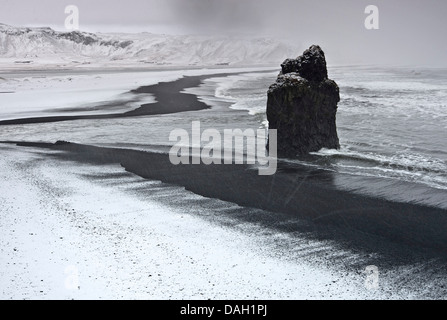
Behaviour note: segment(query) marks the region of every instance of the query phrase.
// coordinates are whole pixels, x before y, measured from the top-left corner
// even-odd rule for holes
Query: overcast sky
[[[283,37],[305,47],[315,43],[321,45],[326,53],[329,62],[342,63],[404,64],[421,65],[438,65],[447,66],[447,42],[445,38],[447,31],[447,0],[235,0],[56,0],[0,0],[0,22],[16,26],[49,26],[63,31],[66,15],[64,11],[66,5],[77,5],[80,12],[80,29],[93,32],[99,31],[104,32],[110,31],[137,32],[211,34],[240,33],[258,36]],[[368,4],[376,5],[379,9],[379,30],[368,30],[363,26],[367,14],[363,13]]]

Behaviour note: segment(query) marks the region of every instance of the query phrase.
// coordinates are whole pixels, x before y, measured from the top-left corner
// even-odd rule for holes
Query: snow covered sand
[[[355,236],[347,246],[331,240],[315,240],[317,236],[311,232],[290,230],[291,225],[306,224],[297,218],[283,221],[274,213],[196,195],[183,188],[141,178],[116,165],[87,165],[88,158],[75,163],[50,156],[54,151],[0,144],[0,299],[292,299],[445,298],[447,289],[446,264],[421,254],[421,260],[402,260],[375,252],[360,252],[355,249]],[[151,94],[134,95],[130,90],[164,81],[172,81],[184,76],[264,70],[264,76],[276,75],[280,62],[302,50],[267,39],[206,38],[191,36],[92,34],[81,32],[57,32],[48,28],[18,28],[0,25],[0,44],[3,49],[0,66],[3,72],[0,78],[0,120],[30,117],[110,114],[127,112],[155,99]],[[92,120],[2,126],[0,132],[1,140],[53,142],[59,140],[106,146],[143,149],[166,147],[170,129],[189,127],[192,120],[202,119],[204,123],[222,130],[230,124],[241,127],[265,125],[263,100],[266,87],[250,96],[244,93],[245,105],[231,88],[247,89],[240,84],[249,79],[252,84],[260,74],[240,74],[232,77],[212,77],[199,87],[184,89],[210,104],[214,108],[194,112],[123,119]],[[365,270],[372,263],[379,267],[378,289],[367,288],[372,284]],[[275,229],[259,222],[261,213],[285,228]],[[206,186],[197,176],[187,175],[200,186]],[[150,160],[143,164],[157,169]],[[425,234],[409,233],[423,238]]]
[[[5,120],[29,117],[39,117],[61,115],[67,116],[82,115],[121,113],[136,109],[143,104],[155,102],[153,96],[149,94],[134,94],[130,91],[142,86],[148,86],[161,82],[174,81],[185,76],[190,76],[238,72],[250,72],[269,68],[217,68],[205,69],[149,70],[145,69],[119,70],[92,69],[78,70],[57,70],[12,72],[4,73],[0,79],[0,120]]]
[[[124,171],[118,166],[95,166],[57,160],[37,149],[25,149],[9,145],[1,145],[0,162],[0,299],[369,299],[430,297],[435,279],[417,277],[419,271],[426,275],[424,266],[406,266],[380,271],[379,290],[365,287],[366,276],[362,269],[350,271],[337,262],[337,257],[350,255],[329,242],[320,242],[264,229],[254,223],[247,222],[219,223],[219,208],[235,206],[230,204],[197,196],[182,189],[143,179]],[[189,206],[170,206],[175,195],[188,200]],[[195,202],[215,202],[206,212],[197,212],[200,208]],[[294,251],[288,245],[292,241]]]
[[[265,242],[255,224],[233,229],[195,216],[194,207],[183,209],[169,207],[150,197],[138,195],[135,190],[159,184],[124,172],[117,166],[101,166],[101,173],[107,175],[109,179],[91,179],[91,175],[97,175],[98,167],[54,160],[37,150],[25,151],[17,147],[1,145],[0,162],[0,225],[1,229],[0,238],[0,298],[5,299],[233,299],[383,298],[394,294],[386,290],[367,290],[364,285],[365,275],[327,268],[306,259],[291,261],[287,255]],[[276,241],[280,241],[287,235],[275,234]],[[318,243],[306,243],[311,249]]]
[[[445,267],[440,268],[438,263],[425,260],[416,265],[410,263],[385,269],[378,263],[387,265],[387,259],[373,257],[380,267],[379,290],[368,290],[365,286],[366,275],[364,271],[372,260],[356,253],[342,249],[333,242],[309,240],[305,234],[284,233],[261,226],[256,219],[243,222],[224,213],[240,210],[244,215],[257,213],[233,204],[192,194],[182,188],[142,179],[125,171],[120,166],[97,166],[60,161],[47,156],[52,152],[0,144],[0,289],[2,299],[103,299],[107,298],[150,299],[305,299],[426,298],[445,297]],[[181,127],[206,112],[213,126],[230,119],[235,125],[246,124],[246,119],[223,108],[215,107],[211,110],[144,118],[144,127],[139,119],[117,119],[93,123],[83,120],[70,122],[2,127],[0,140],[38,140],[50,142],[62,139],[84,143],[136,146],[145,149],[152,145],[165,145],[171,127]],[[214,70],[179,70],[143,72],[104,72],[104,81],[118,91],[103,99],[113,100],[120,91],[134,89],[134,79],[146,85],[163,77],[175,79],[184,75],[218,73]],[[80,85],[73,86],[67,82],[67,88],[87,88],[95,74],[84,70],[75,74]],[[187,90],[204,96],[215,89],[210,79],[204,88]],[[49,71],[50,75],[41,83],[44,87],[59,76],[68,77],[64,72]],[[58,93],[64,88],[49,85],[46,94]],[[33,104],[25,103],[22,110],[27,115],[32,112]],[[27,90],[32,90],[40,78],[33,78]],[[223,72],[245,70],[227,68]],[[15,97],[19,100],[24,96],[19,92]],[[162,131],[160,123],[169,123]],[[77,96],[84,96],[80,90]]]

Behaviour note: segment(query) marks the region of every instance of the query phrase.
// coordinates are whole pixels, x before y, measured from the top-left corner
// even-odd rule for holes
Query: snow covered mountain
[[[0,61],[3,65],[7,62],[18,64],[50,64],[55,65],[98,64],[128,64],[179,65],[183,66],[194,65],[202,66],[217,65],[265,65],[272,64],[277,65],[288,57],[297,55],[299,48],[281,41],[265,38],[232,37],[226,36],[210,37],[212,36],[159,35],[147,33],[131,34],[96,34],[78,31],[66,32],[56,31],[50,28],[30,28],[16,27],[0,24]]]

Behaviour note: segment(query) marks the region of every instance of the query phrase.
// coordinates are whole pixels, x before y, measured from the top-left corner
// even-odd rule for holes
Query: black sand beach
[[[152,153],[126,149],[106,148],[64,142],[52,143],[39,143],[18,141],[4,143],[16,143],[20,146],[44,148],[65,151],[51,156],[63,159],[98,164],[98,171],[102,170],[100,164],[119,164],[126,170],[144,178],[184,187],[188,190],[203,196],[223,200],[243,206],[265,210],[266,214],[261,216],[243,215],[237,218],[258,223],[268,228],[273,228],[288,232],[297,232],[309,234],[319,239],[335,240],[351,249],[357,249],[364,252],[379,253],[388,257],[390,263],[406,263],[434,258],[447,259],[447,210],[422,205],[392,201],[381,198],[350,192],[337,188],[333,182],[335,173],[321,170],[313,170],[307,167],[278,162],[278,173],[272,176],[259,176],[257,170],[247,165],[172,165],[167,154]],[[0,125],[25,124],[83,119],[98,119],[163,114],[204,109],[209,107],[193,95],[180,92],[185,88],[197,86],[206,78],[213,77],[209,75],[183,78],[173,82],[138,88],[134,93],[153,93],[158,101],[124,114],[95,116],[34,118],[2,121]]]
[[[217,75],[205,75],[203,76],[186,76],[173,82],[159,83],[155,85],[144,86],[131,91],[136,94],[153,94],[156,99],[155,103],[145,104],[134,110],[119,114],[107,114],[64,116],[60,115],[56,116],[36,117],[7,120],[0,121],[0,125],[8,125],[29,124],[81,120],[110,119],[116,118],[131,117],[173,113],[200,110],[209,108],[209,106],[198,100],[195,95],[182,92],[185,89],[199,86],[203,80]],[[218,76],[226,76],[229,74],[218,74]],[[76,111],[72,109],[69,111]]]
[[[244,215],[237,218],[261,224],[268,228],[279,229],[286,232],[312,233],[317,239],[335,240],[352,249],[378,253],[388,257],[390,263],[405,263],[425,257],[447,259],[447,210],[406,203],[400,203],[356,194],[336,189],[331,182],[331,172],[313,171],[303,167],[280,164],[278,172],[272,176],[259,176],[258,171],[246,165],[171,165],[168,155],[133,150],[106,148],[62,142],[54,144],[19,142],[18,146],[46,148],[65,152],[51,156],[66,160],[98,164],[99,172],[102,164],[120,164],[126,170],[147,179],[161,181],[165,183],[181,186],[197,194],[230,202],[246,207],[259,208],[271,213],[261,216]]]

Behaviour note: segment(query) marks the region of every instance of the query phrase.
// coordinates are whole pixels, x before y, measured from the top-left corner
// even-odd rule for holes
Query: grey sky
[[[304,47],[314,43],[322,46],[328,57],[329,62],[340,63],[364,63],[430,65],[440,65],[447,66],[447,43],[444,38],[447,31],[447,1],[443,0],[124,0],[0,0],[0,22],[13,25],[42,26],[51,26],[62,31],[65,18],[64,7],[71,4],[79,6],[81,30],[106,32],[111,31],[137,32],[141,31],[175,33],[205,33],[209,34],[238,33],[260,36],[285,37]],[[364,26],[365,15],[364,10],[368,4],[375,4],[380,10],[380,30],[366,30]]]

